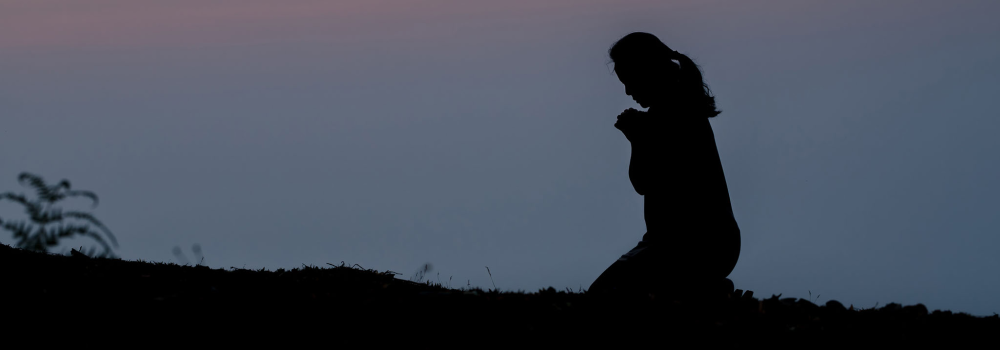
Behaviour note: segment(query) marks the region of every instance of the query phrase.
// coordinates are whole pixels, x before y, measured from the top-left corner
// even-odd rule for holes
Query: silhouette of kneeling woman
[[[589,292],[636,292],[669,295],[719,293],[733,292],[732,282],[726,278],[735,267],[740,251],[740,231],[734,217],[722,166],[708,118],[718,115],[713,97],[704,83],[698,66],[687,56],[671,49],[652,34],[637,32],[623,37],[612,46],[609,52],[616,74],[625,87],[625,93],[648,111],[644,112],[629,108],[619,115],[615,125],[631,143],[630,180],[636,192],[644,197],[644,214],[647,230],[638,245],[615,262],[590,285]]]

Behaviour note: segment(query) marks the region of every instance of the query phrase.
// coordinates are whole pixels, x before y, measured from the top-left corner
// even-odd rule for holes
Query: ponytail
[[[696,114],[711,118],[716,116],[722,112],[716,109],[715,99],[708,86],[703,80],[702,74],[699,67],[688,56],[672,50],[670,57],[679,62],[679,83],[685,98],[692,99],[691,110]]]

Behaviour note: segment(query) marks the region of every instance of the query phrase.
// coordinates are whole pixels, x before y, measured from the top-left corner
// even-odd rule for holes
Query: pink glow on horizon
[[[444,21],[474,24],[482,21],[565,12],[593,11],[611,6],[608,1],[583,1],[565,0],[543,1],[528,0],[494,1],[440,0],[425,1],[387,0],[321,1],[316,0],[278,1],[249,0],[245,1],[90,1],[85,5],[69,0],[41,0],[19,5],[0,5],[0,49],[27,48],[61,48],[137,46],[190,46],[220,44],[244,44],[288,40],[316,40],[358,37],[367,32],[406,31],[415,26],[435,25]]]

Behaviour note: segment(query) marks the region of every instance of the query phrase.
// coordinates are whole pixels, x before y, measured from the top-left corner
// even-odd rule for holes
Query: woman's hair
[[[651,33],[635,32],[625,36],[617,41],[609,50],[609,56],[616,65],[623,64],[634,65],[638,68],[659,70],[678,77],[678,91],[681,95],[683,101],[688,101],[684,108],[697,115],[703,115],[707,117],[714,117],[721,112],[716,109],[715,100],[707,84],[704,83],[700,69],[689,57],[671,49]],[[679,65],[673,61],[678,61]]]

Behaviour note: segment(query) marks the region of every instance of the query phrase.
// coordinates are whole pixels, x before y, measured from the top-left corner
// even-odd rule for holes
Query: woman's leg
[[[738,259],[740,250],[739,234],[737,230],[735,234],[717,235],[711,239],[690,239],[669,241],[652,244],[642,241],[634,248],[617,260],[597,278],[588,291],[599,292],[635,292],[639,291],[674,294],[692,292],[698,294],[720,289],[732,288],[732,282],[726,278],[734,268]]]
[[[649,275],[648,269],[649,265],[646,258],[650,256],[649,246],[644,242],[640,241],[638,245],[627,253],[623,255],[601,274],[592,284],[587,292],[601,293],[634,291],[642,288],[646,281],[653,277]]]
[[[613,291],[624,282],[627,282],[626,275],[629,275],[627,266],[620,261],[616,261],[599,276],[590,286],[587,291],[589,293],[607,293]]]

